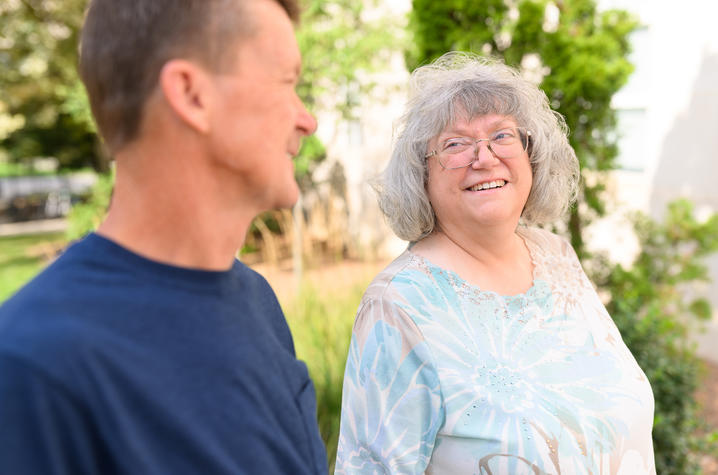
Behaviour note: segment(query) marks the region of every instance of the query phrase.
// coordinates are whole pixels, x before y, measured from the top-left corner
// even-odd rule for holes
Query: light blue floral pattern
[[[425,343],[419,343],[404,358],[399,354],[402,347],[399,331],[379,320],[371,331],[360,356],[356,338],[352,338],[347,365],[346,402],[357,410],[346,413],[342,423],[346,429],[342,432],[342,457],[345,467],[365,473],[383,472],[383,466],[402,473],[412,472],[415,465],[428,465],[433,447],[433,441],[441,422],[439,411],[417,418],[418,411],[424,411],[441,405],[439,382],[435,371],[427,362],[430,357]]]
[[[626,347],[570,248],[562,239],[541,230],[521,229],[534,261],[534,285],[524,294],[508,297],[479,289],[464,282],[459,276],[407,251],[375,279],[367,291],[357,314],[345,375],[337,473],[563,474],[655,473],[651,440],[653,400],[647,380]]]

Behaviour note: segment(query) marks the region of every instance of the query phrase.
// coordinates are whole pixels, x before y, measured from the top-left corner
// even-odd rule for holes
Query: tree
[[[571,132],[569,139],[578,156],[582,171],[580,204],[571,210],[569,225],[572,244],[580,256],[585,254],[582,230],[591,219],[604,213],[602,194],[604,187],[601,173],[613,169],[617,150],[614,134],[616,116],[610,105],[611,98],[626,82],[633,68],[626,56],[630,52],[629,35],[638,24],[627,12],[614,10],[598,13],[594,0],[519,0],[512,2],[501,0],[454,0],[446,2],[427,0],[414,0],[410,23],[415,35],[415,47],[406,54],[412,67],[428,62],[449,50],[465,50],[501,58],[508,64],[518,68],[544,90],[553,108],[564,116]]]
[[[0,79],[0,121],[8,124],[0,133],[0,149],[11,162],[18,162],[40,156],[57,158],[61,168],[70,169],[91,166],[100,171],[107,171],[107,160],[101,150],[82,85],[79,80],[76,67],[78,35],[86,0],[8,0],[0,6],[0,27],[3,35],[0,41],[0,67],[4,72]]]

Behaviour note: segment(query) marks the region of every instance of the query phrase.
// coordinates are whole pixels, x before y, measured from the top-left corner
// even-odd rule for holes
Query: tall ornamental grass
[[[298,358],[306,362],[317,393],[317,412],[319,428],[326,447],[330,474],[334,471],[339,430],[343,375],[351,337],[351,332],[356,310],[367,284],[351,286],[343,290],[326,292],[310,287],[304,287],[293,299],[283,306],[293,335]]]

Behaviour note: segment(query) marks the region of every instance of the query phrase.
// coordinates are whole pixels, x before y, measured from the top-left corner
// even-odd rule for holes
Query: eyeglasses
[[[513,127],[498,130],[492,133],[491,137],[476,139],[469,137],[457,137],[448,139],[441,144],[439,150],[434,150],[425,156],[426,159],[436,155],[442,167],[446,169],[457,169],[467,167],[478,159],[479,143],[485,141],[490,152],[498,158],[505,159],[515,158],[527,150],[531,134],[530,130],[520,127]]]

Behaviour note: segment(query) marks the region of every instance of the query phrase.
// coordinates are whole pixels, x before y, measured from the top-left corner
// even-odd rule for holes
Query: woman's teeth
[[[477,191],[489,189],[502,187],[506,184],[505,180],[497,180],[495,181],[487,182],[475,185],[469,188],[470,191]]]

